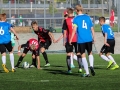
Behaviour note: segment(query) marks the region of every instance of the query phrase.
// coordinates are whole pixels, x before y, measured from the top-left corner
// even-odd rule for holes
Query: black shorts
[[[46,40],[46,42],[40,42],[40,48],[45,47],[43,48],[48,49],[52,42],[50,40]]]
[[[40,50],[39,49],[35,51],[32,51],[32,55],[35,54],[33,55],[39,56],[39,52]],[[27,53],[29,50],[30,49],[24,48],[23,53],[27,54]]]
[[[75,49],[75,53],[77,53],[77,43],[75,42],[70,43],[73,45],[71,45],[67,42],[65,46],[66,48],[66,52],[68,53],[73,52],[73,49]]]
[[[0,50],[1,54],[6,52],[6,48],[8,51],[8,52],[12,52],[12,47],[11,40],[9,43],[5,44],[0,44]]]
[[[78,43],[78,49],[77,50],[79,51],[76,51],[81,53],[81,54],[85,53],[85,50],[87,50],[88,54],[90,54],[92,50],[92,42],[87,42],[85,43]]]
[[[104,47],[102,47],[100,52],[103,53],[107,54],[108,53],[113,53],[114,54],[115,41],[114,39],[110,40],[111,39],[107,40],[107,43],[111,46],[109,47],[105,45],[102,46]]]

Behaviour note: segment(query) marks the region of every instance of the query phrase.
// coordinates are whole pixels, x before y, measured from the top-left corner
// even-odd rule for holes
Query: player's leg
[[[71,60],[71,68],[75,68],[75,66],[73,62],[73,55],[74,55],[72,51],[70,58]]]
[[[86,74],[83,75],[83,77],[89,77],[89,73],[88,64],[85,53],[85,43],[79,43],[78,46],[78,52],[80,52],[82,59],[83,66],[85,70]]]
[[[72,73],[71,70],[71,60],[70,56],[71,58],[72,49],[72,45],[69,45],[68,41],[65,46],[67,55],[66,57],[66,61],[68,69],[68,73]]]
[[[34,54],[32,54],[32,65],[31,63],[30,67],[36,67],[37,69],[36,60],[36,55]]]
[[[45,51],[47,49],[48,49],[51,44],[51,41],[48,40],[44,43],[40,43],[41,46],[39,47],[41,47],[40,50],[46,62],[46,65],[44,66],[50,66],[50,65],[47,54]]]
[[[114,53],[115,41],[116,40],[107,40],[107,43],[111,46],[108,48],[109,54],[108,52],[106,56],[111,60],[112,63],[113,61],[114,67],[111,68],[111,70],[114,70],[119,68],[119,67],[114,59],[110,54],[111,53],[115,54]]]
[[[11,61],[12,72],[15,72],[14,63],[14,57],[12,44],[10,41],[8,44],[5,44],[6,49],[9,51],[10,63]]]
[[[94,77],[95,74],[94,67],[94,58],[92,52],[92,42],[87,42],[86,45],[86,49],[88,53],[89,60],[91,73]]]
[[[6,66],[6,52],[5,54],[6,50],[6,49],[4,45],[0,44],[0,51],[2,55],[2,66],[5,72],[8,73],[9,71]]]
[[[26,55],[29,50],[28,50],[26,47],[23,51],[22,55],[20,56],[16,65],[15,64],[15,68],[18,68],[23,59]]]

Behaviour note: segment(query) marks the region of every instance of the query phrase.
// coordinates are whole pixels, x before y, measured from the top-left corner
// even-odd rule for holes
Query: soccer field
[[[18,68],[14,74],[13,72],[5,73],[4,73],[1,65],[0,71],[1,69],[0,78],[0,90],[119,90],[120,78],[120,73],[119,69],[113,71],[109,70],[106,69],[108,63],[104,61],[96,54],[94,56],[95,60],[94,62],[96,74],[95,76],[87,77],[81,77],[79,73],[77,72],[78,70],[78,66],[76,61],[74,61],[74,63],[76,67],[72,69],[73,74],[68,74],[66,73],[67,69],[66,64],[66,59],[65,61],[66,55],[64,54],[48,54],[49,60],[51,65],[52,66],[44,68],[45,62],[42,56],[40,57],[41,61],[41,67],[44,69],[40,70],[36,69],[37,68],[32,68],[28,69]],[[30,64],[31,62],[31,56],[29,53],[24,59],[23,61],[28,61]],[[116,54],[117,55],[113,55],[118,65],[120,65],[120,61],[119,59],[120,55]],[[10,61],[8,55],[7,58],[7,66],[10,70]],[[15,65],[19,57],[16,54],[15,57]]]

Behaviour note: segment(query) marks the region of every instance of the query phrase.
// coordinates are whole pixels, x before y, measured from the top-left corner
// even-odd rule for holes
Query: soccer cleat
[[[71,63],[71,68],[75,68],[76,67],[72,64]]]
[[[92,76],[95,76],[95,72],[93,67],[90,67],[91,72]]]
[[[31,64],[30,67],[31,68],[35,67],[35,66]]]
[[[81,77],[90,77],[90,75],[85,73],[86,74],[82,74]]]
[[[48,62],[45,66],[44,64],[45,67],[49,67],[50,65]]]
[[[108,65],[107,68],[107,69],[110,68],[113,63],[114,62],[110,60]]]
[[[80,69],[79,68],[78,73],[82,73],[82,69]]]
[[[70,70],[68,70],[67,73],[70,74],[73,72]]]
[[[13,72],[16,72],[16,70],[14,69],[10,70]]]
[[[114,70],[119,68],[120,67],[116,64],[115,66],[110,69],[110,70]]]
[[[2,63],[2,66],[5,72],[8,73],[9,71],[4,63],[3,65]]]

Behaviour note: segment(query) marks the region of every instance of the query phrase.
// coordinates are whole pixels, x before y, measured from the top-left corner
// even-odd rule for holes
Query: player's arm
[[[66,20],[64,20],[63,27],[62,26],[63,32],[63,43],[64,47],[65,45],[67,41],[66,42],[67,38],[67,25]]]
[[[38,63],[37,68],[40,69],[40,57],[38,56],[36,56],[37,60],[37,65]]]
[[[54,35],[50,32],[48,32],[48,34],[54,43],[55,43]]]
[[[92,26],[91,29],[93,40],[93,44],[95,41],[95,35],[94,28]]]
[[[18,36],[14,29],[11,27],[10,29],[14,34],[15,35],[17,40],[19,40]]]
[[[63,38],[63,34],[55,41],[58,42]]]
[[[25,44],[19,45],[18,48],[18,56],[22,55],[21,54],[21,48],[24,48],[28,46],[28,42]]]
[[[107,33],[103,34],[105,35],[104,38],[104,43],[106,46],[110,46],[107,42]]]
[[[73,29],[72,34],[70,40],[69,44],[70,42],[70,45],[75,34],[77,29],[77,25],[75,24],[73,24]]]

